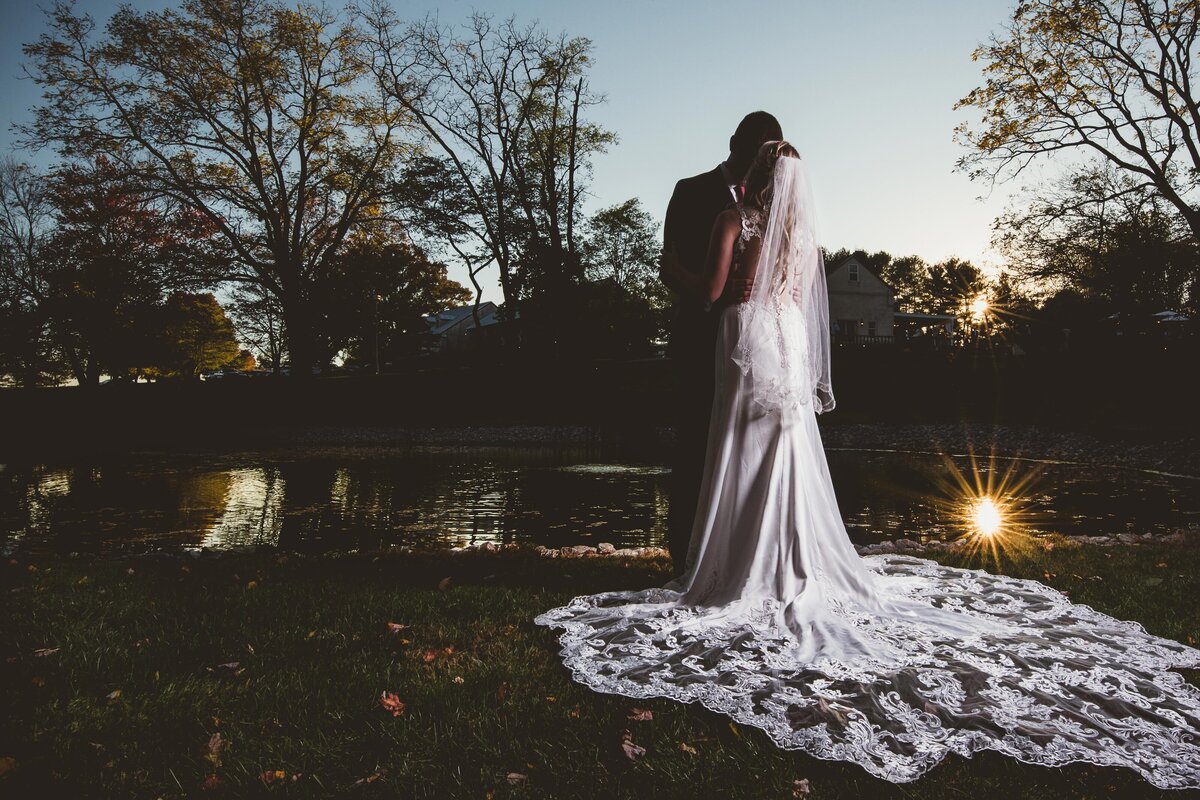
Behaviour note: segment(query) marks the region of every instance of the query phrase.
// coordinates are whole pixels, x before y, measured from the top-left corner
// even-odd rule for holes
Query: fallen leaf
[[[495,696],[498,701],[503,702],[506,698],[508,687],[508,682],[505,681],[500,684],[496,691]]]
[[[388,628],[391,633],[398,633],[403,630],[410,628],[411,626],[407,624],[402,624],[389,621],[387,624]]]
[[[793,781],[793,798],[800,798],[807,797],[810,793],[811,789],[808,779],[799,779]]]
[[[115,700],[121,696],[121,690],[117,689],[105,696],[110,700]]]
[[[730,729],[734,734],[740,738],[741,736],[740,731],[734,722],[729,722],[728,724]]]
[[[1159,568],[1165,568],[1169,565],[1165,562],[1161,562],[1154,565]]]
[[[33,676],[31,679],[32,684],[38,687],[44,687],[45,681],[44,677],[40,676]]]
[[[394,717],[399,716],[404,713],[406,706],[398,697],[395,693],[384,691],[381,695],[380,703],[386,710],[390,711]]]
[[[219,731],[212,734],[208,742],[205,757],[209,761],[216,767],[220,767],[220,753],[224,743]]]
[[[448,589],[451,585],[452,581],[451,577],[444,577],[438,584],[438,590],[444,590]]]
[[[460,685],[464,683],[464,678],[461,676],[456,676],[452,679],[455,684],[460,684]]]
[[[438,655],[438,650],[431,648],[427,648],[422,653],[422,659],[425,663],[429,663],[435,660]]]
[[[1043,573],[1044,580],[1053,580],[1056,576],[1056,574],[1047,571]]]
[[[557,698],[556,696],[545,696],[546,701],[551,703],[556,702]]]
[[[507,780],[510,785],[522,785],[528,782],[528,777],[526,774],[515,772],[511,772],[506,775]]]
[[[287,777],[285,771],[281,770],[267,770],[262,773],[260,777],[263,782],[269,785],[283,780]]]
[[[62,648],[44,648],[33,651],[33,655],[40,657],[51,655],[57,652]]]
[[[246,584],[246,589],[254,589],[258,585],[256,580],[251,580]]]
[[[653,719],[653,715],[652,711],[633,707],[630,712],[627,718],[636,721],[649,721]]]
[[[640,757],[645,755],[645,748],[632,742],[632,733],[627,730],[623,732],[622,748],[626,756],[631,760],[635,760]]]
[[[680,742],[678,746],[680,750],[691,755],[696,755],[698,751],[693,747],[686,743]]]
[[[360,779],[354,782],[353,786],[357,786],[372,783],[382,778],[386,773],[386,769],[380,769],[371,775]]]
[[[201,790],[217,790],[222,784],[221,778],[215,774],[209,774],[204,780],[201,785]]]
[[[1149,577],[1144,579],[1144,583],[1149,586],[1154,586],[1158,585],[1162,583],[1164,579],[1160,577],[1155,576],[1153,577]]]
[[[572,710],[568,711],[568,716],[575,718],[579,718],[580,714],[580,708],[577,704]]]

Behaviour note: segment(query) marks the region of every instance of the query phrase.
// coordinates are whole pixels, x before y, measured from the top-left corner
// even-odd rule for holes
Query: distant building
[[[831,265],[826,265],[826,277],[829,295],[829,314],[832,338],[834,342],[871,344],[892,342],[894,330],[894,290],[874,272],[856,255],[851,255]]]
[[[912,340],[927,336],[932,337],[939,337],[947,342],[955,333],[957,320],[955,316],[950,314],[928,313],[911,313],[895,312],[894,317],[894,333],[897,338],[904,340]]]
[[[443,310],[423,317],[428,329],[423,333],[420,351],[426,354],[456,352],[488,345],[496,340],[499,329],[503,324],[499,314],[501,307],[490,301],[479,303],[477,316],[473,304]]]

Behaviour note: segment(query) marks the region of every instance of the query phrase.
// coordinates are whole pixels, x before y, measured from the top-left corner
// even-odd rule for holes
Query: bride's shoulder
[[[740,211],[736,206],[732,206],[722,211],[716,218],[714,225],[715,228],[726,230],[740,229],[742,225],[742,216]]]

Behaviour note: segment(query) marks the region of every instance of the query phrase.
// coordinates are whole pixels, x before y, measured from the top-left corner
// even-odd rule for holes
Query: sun
[[[935,481],[933,492],[928,496],[940,517],[950,520],[959,533],[957,539],[971,560],[993,561],[1000,569],[1002,555],[1008,558],[1022,557],[1042,548],[1035,532],[1049,521],[1036,507],[1035,495],[1047,490],[1040,479],[1045,466],[1017,457],[999,457],[992,448],[986,455],[977,456],[973,447],[968,445],[965,464],[948,453],[943,453],[944,470]]]
[[[996,535],[1003,526],[1003,517],[1001,509],[991,497],[987,495],[973,499],[969,514],[974,529],[984,536],[990,537]]]
[[[988,299],[985,295],[978,295],[970,304],[970,310],[972,317],[975,321],[982,321],[987,315],[990,308],[990,303]]]

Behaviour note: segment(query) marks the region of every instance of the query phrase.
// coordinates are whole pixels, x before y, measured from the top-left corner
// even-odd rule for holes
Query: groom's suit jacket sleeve
[[[719,169],[679,180],[676,184],[667,208],[664,224],[663,254],[674,247],[682,266],[687,270],[698,273],[703,270],[712,226],[719,213],[730,204],[731,199]]]
[[[698,273],[704,269],[712,228],[716,218],[733,201],[720,169],[716,169],[678,181],[669,203],[664,223],[663,246],[665,251],[674,247],[683,268]],[[710,372],[718,315],[709,313],[706,306],[691,296],[681,296],[677,294],[671,327],[669,352],[676,358],[686,358],[694,362],[700,372]]]

